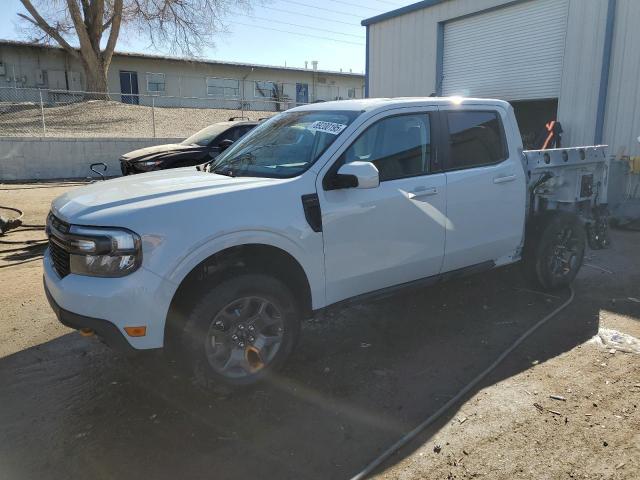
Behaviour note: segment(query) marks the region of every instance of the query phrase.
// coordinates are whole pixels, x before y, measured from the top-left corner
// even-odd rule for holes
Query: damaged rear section
[[[606,146],[569,148],[545,150],[529,150],[523,152],[524,167],[527,174],[529,191],[527,209],[529,220],[546,212],[553,211],[561,211],[576,214],[585,227],[589,246],[593,249],[605,248],[609,245],[608,224],[608,201],[607,197],[609,164],[605,151]]]

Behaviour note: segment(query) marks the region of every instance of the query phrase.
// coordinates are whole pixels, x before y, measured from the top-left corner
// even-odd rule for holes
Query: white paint
[[[326,297],[329,304],[360,294],[430,276],[440,273],[444,253],[445,229],[442,218],[446,208],[446,174],[440,173],[381,182],[377,188],[363,189],[356,188],[325,191],[322,187],[322,180],[335,161],[366,129],[382,119],[399,114],[417,114],[437,110],[436,106],[429,107],[423,102],[415,102],[403,108],[402,102],[392,102],[391,107],[380,113],[368,117],[350,135],[341,149],[334,154],[318,177],[317,190],[321,203],[326,273]]]
[[[521,139],[512,134],[518,131],[512,108],[505,109],[499,107],[494,109],[501,115],[507,136],[509,155],[507,159],[499,164],[446,172],[447,193],[446,197],[446,215],[450,224],[446,234],[446,245],[443,266],[444,272],[458,269],[488,261],[493,261],[497,264],[509,263],[509,258],[522,244],[525,216],[527,182],[520,155],[522,146]],[[487,107],[464,107],[464,110],[483,109]],[[448,110],[443,106],[442,111]]]
[[[169,138],[133,138],[129,139],[115,138],[40,138],[0,137],[0,181],[59,179],[66,178],[84,178],[88,176],[96,176],[88,169],[91,163],[102,162],[108,165],[107,176],[121,176],[119,157],[125,153],[137,149],[155,145],[178,142],[183,139]]]
[[[147,325],[148,337],[127,338],[135,348],[162,347],[167,310],[179,285],[193,268],[215,253],[238,245],[263,244],[284,250],[299,263],[309,283],[314,310],[349,297],[433,275],[460,266],[469,266],[485,259],[501,264],[516,260],[514,252],[522,242],[525,205],[524,169],[517,156],[522,144],[511,108],[504,101],[463,99],[457,106],[447,99],[414,99],[350,101],[309,105],[296,110],[352,110],[361,112],[311,168],[297,177],[288,179],[222,176],[188,167],[117,178],[71,190],[52,202],[52,213],[70,224],[126,228],[141,235],[143,258],[142,268],[119,280],[71,274],[61,279],[51,268],[49,257],[45,254],[45,280],[55,301],[65,310],[110,321],[121,329],[129,325]],[[497,110],[502,112],[512,157],[492,171],[479,170],[478,177],[454,183],[452,196],[447,193],[447,175],[442,172],[381,182],[378,188],[349,188],[325,191],[321,181],[347,147],[369,126],[383,118],[401,113],[418,114],[447,108]],[[301,196],[317,192],[322,213],[323,232],[313,232],[305,217]],[[452,235],[452,261],[444,266],[445,236]],[[495,184],[491,181],[495,175],[515,175],[518,181]],[[492,190],[482,184],[488,175]],[[448,197],[453,203],[451,210],[447,206]]]

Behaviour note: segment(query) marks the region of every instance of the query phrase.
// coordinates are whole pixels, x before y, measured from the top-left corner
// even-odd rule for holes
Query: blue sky
[[[298,67],[304,67],[304,61],[318,60],[320,69],[350,71],[363,73],[365,66],[365,28],[360,26],[360,20],[415,2],[399,0],[326,0],[319,2],[312,0],[273,0],[255,4],[251,16],[241,15],[228,16],[225,21],[230,34],[221,34],[217,39],[215,48],[207,48],[201,55],[206,58],[231,61]],[[0,39],[28,40],[19,33],[17,12],[24,10],[18,0],[2,0],[4,12],[0,21]],[[147,41],[143,38],[125,38],[121,37],[116,50],[163,54],[170,54],[169,48],[153,51],[149,50]]]

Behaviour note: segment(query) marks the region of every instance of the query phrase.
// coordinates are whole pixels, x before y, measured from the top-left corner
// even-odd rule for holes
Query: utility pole
[[[254,67],[251,67],[251,69],[247,74],[242,77],[242,86],[241,107],[241,116],[244,117],[245,96],[245,81],[254,70]]]

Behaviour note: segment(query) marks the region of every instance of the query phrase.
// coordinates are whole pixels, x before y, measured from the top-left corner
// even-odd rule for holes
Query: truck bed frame
[[[606,145],[542,150],[523,150],[523,164],[528,180],[527,214],[529,219],[543,212],[551,210],[560,210],[575,213],[586,226],[590,248],[605,248],[609,243],[607,231],[608,221],[607,217],[609,160],[606,156]]]

